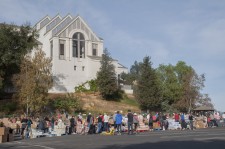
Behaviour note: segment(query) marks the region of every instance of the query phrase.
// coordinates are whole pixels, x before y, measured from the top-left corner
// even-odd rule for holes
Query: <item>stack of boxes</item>
[[[10,131],[10,128],[4,127],[0,127],[0,143],[9,142],[14,141],[14,136],[12,131]]]
[[[8,136],[9,133],[8,128],[4,127],[0,127],[0,143],[2,143],[7,142]]]
[[[160,130],[161,129],[160,124],[159,122],[153,122],[153,129]]]

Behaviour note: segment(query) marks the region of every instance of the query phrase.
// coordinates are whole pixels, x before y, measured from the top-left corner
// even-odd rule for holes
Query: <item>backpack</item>
[[[154,116],[156,115],[152,116],[153,121],[156,121],[156,116]]]

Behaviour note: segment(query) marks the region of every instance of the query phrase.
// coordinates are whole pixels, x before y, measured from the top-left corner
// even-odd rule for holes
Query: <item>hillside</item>
[[[75,93],[75,95],[79,97],[81,100],[83,106],[82,107],[84,113],[88,113],[90,112],[95,114],[102,113],[106,113],[104,112],[111,114],[115,112],[116,111],[123,111],[125,114],[129,109],[133,112],[140,112],[139,106],[137,102],[134,98],[133,95],[127,95],[127,98],[117,102],[115,101],[110,101],[102,100],[100,95],[91,93]],[[13,114],[18,113],[16,114],[23,113],[21,110],[22,109],[17,109],[16,103],[11,99],[10,98],[8,99],[0,100],[0,117],[7,115]],[[49,94],[48,97],[48,99],[53,100],[58,97],[66,95],[67,94]]]
[[[102,113],[106,112],[107,113],[114,113],[114,112],[119,110],[120,111],[127,112],[128,108],[129,109],[134,112],[140,112],[140,110],[137,103],[132,95],[128,95],[128,98],[126,99],[124,99],[118,102],[114,101],[110,101],[102,100],[100,96],[96,94],[87,94],[81,93],[83,94],[77,94],[81,99],[84,105],[83,106],[83,110],[87,112],[100,113],[98,112]]]

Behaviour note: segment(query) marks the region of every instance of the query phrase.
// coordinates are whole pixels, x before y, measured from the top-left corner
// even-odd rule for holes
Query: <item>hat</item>
[[[88,114],[91,115],[91,113]]]
[[[137,115],[135,112],[133,115]]]

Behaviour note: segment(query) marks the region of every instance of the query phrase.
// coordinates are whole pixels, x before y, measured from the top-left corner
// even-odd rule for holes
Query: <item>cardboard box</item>
[[[14,135],[12,134],[8,134],[7,142],[8,141],[9,142],[14,141]]]
[[[9,125],[9,119],[7,118],[3,118],[2,121],[4,124],[4,126],[8,127]]]
[[[36,129],[37,128],[37,124],[35,123],[33,124],[31,124],[31,128]]]
[[[0,127],[0,136],[7,135],[9,130],[8,128],[4,127]]]
[[[9,125],[11,129],[17,129],[18,127],[16,123],[10,123],[10,125]]]
[[[161,128],[158,122],[154,122],[153,125],[153,129]]]
[[[0,135],[0,143],[8,142],[7,141],[7,135]]]

